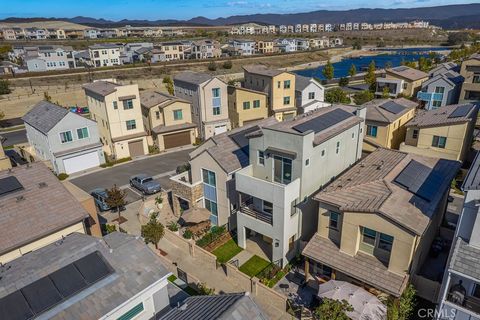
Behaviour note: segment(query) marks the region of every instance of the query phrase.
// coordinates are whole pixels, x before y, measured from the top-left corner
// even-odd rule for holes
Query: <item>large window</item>
[[[212,94],[213,98],[217,98],[220,97],[220,88],[213,88],[212,90]]]
[[[126,122],[126,126],[127,130],[132,130],[136,129],[136,121],[134,120],[127,120]]]
[[[82,139],[87,138],[89,137],[88,128],[86,127],[82,128],[77,129],[77,135],[78,139]]]
[[[284,83],[284,89],[289,89],[290,87],[290,80],[285,80]]]
[[[287,96],[283,98],[283,101],[284,105],[290,105],[290,96]]]
[[[206,184],[207,184],[214,187],[216,186],[216,177],[215,172],[204,169],[202,169],[203,182]]]
[[[315,92],[309,92],[308,95],[308,99],[311,100],[315,99]]]
[[[205,199],[205,208],[210,211],[213,215],[217,216],[218,214],[218,210],[216,202],[213,201],[208,199]]]
[[[438,93],[443,94],[445,89],[444,87],[435,87],[435,93]]]
[[[367,125],[367,133],[366,131],[367,136],[376,137],[377,137],[377,128],[378,130],[377,126]]]
[[[67,143],[73,141],[72,132],[70,131],[66,131],[64,132],[60,132],[60,137],[61,143]]]
[[[432,146],[435,147],[441,148],[445,148],[446,144],[446,142],[447,138],[445,137],[439,136],[435,136],[434,134],[432,141]]]
[[[393,239],[395,239],[391,236],[386,234],[380,233],[378,245],[378,249],[379,248],[386,251],[391,252],[393,244]]]
[[[245,101],[244,103],[243,101],[243,110],[247,110],[250,109],[250,103],[249,101]]]
[[[211,219],[212,223],[217,224],[216,216],[218,215],[217,201],[216,188],[216,176],[215,172],[206,169],[202,169],[202,178],[204,185],[203,184],[204,198],[205,208],[211,212],[215,217]]]
[[[183,114],[181,109],[177,109],[179,110],[173,110],[173,114],[174,120],[182,120],[183,118]]]
[[[274,181],[277,182],[285,184],[289,184],[291,182],[292,176],[292,160],[288,158],[286,158],[279,156],[274,156]]]
[[[260,106],[260,100],[254,100],[253,103],[253,108],[259,108]]]
[[[266,213],[270,214],[271,216],[273,213],[273,204],[270,202],[263,200],[262,201],[262,210]]]
[[[361,227],[361,233],[362,233],[360,249],[365,252],[376,255],[380,254],[379,257],[382,257],[385,253],[391,253],[393,245],[394,237],[365,227]],[[380,249],[380,252],[374,251]],[[383,255],[381,253],[383,251]]]
[[[133,109],[133,101],[132,99],[128,99],[123,101],[123,108],[126,110]]]
[[[330,211],[329,223],[329,227],[334,229],[338,230],[339,216],[339,214],[335,212]]]
[[[375,246],[375,244],[377,232],[371,229],[364,227],[362,229],[362,241],[363,243],[371,246]]]
[[[418,139],[419,131],[418,129],[413,129],[412,136],[413,139]]]

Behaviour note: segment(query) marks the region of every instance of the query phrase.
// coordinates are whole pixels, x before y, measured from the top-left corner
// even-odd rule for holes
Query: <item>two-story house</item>
[[[143,91],[140,96],[143,117],[143,121],[147,131],[151,137],[151,141],[150,145],[155,145],[161,151],[168,149],[187,145],[191,145],[195,142],[196,136],[196,126],[192,121],[191,105],[189,101],[183,100],[167,94],[155,91]]]
[[[239,40],[233,40],[229,43],[233,48],[234,51],[239,53],[239,55],[246,56],[252,55],[255,54],[255,48],[256,44],[254,40],[241,39]]]
[[[393,100],[387,99],[376,99],[368,102],[362,105],[366,108],[366,116],[364,142],[363,151],[370,152],[381,146],[382,147],[392,149],[398,149],[401,143],[405,141],[406,129],[405,124],[415,116],[415,110],[418,104],[405,98],[398,98]]]
[[[331,105],[325,102],[324,101],[325,88],[317,81],[313,78],[310,78],[298,75],[295,75],[295,97],[297,110],[299,114],[306,113],[317,109],[323,107]]]
[[[417,99],[422,101],[423,107],[428,110],[435,109],[440,107],[457,103],[459,98],[461,86],[464,80],[464,78],[458,73],[453,70],[444,71],[444,67],[443,69],[441,65],[430,73],[430,78],[423,83],[421,90],[417,94]]]
[[[113,78],[109,80],[101,80],[90,83],[83,86],[87,99],[87,103],[92,117],[97,124],[104,152],[113,159],[142,156],[148,153],[147,134],[144,129],[140,100],[139,90],[137,84],[127,85],[118,84]]]
[[[216,58],[221,56],[221,52],[220,43],[215,40],[204,39],[204,40],[193,41],[191,44],[191,58],[196,59],[203,59]]]
[[[239,204],[236,210],[238,245],[246,250],[258,246],[264,249],[269,260],[283,266],[298,253],[300,240],[308,240],[315,231],[317,204],[309,197],[315,192],[357,161],[361,156],[365,111],[361,108],[343,105],[335,105],[316,110],[308,114],[299,116],[294,119],[263,127],[249,134],[249,165],[236,172],[235,177],[236,190],[239,194]]]
[[[228,86],[228,105],[230,121],[233,128],[241,127],[248,123],[267,118],[268,116],[267,94],[263,92],[234,86]]]
[[[460,162],[404,153],[399,151],[380,148],[369,155],[337,178],[313,197],[318,203],[318,229],[303,251],[307,279],[315,278],[319,283],[332,279],[351,282],[377,294],[382,292],[395,297],[400,297],[410,278],[415,278],[428,256],[432,243],[443,220],[451,182],[460,168]]]
[[[37,72],[55,70],[63,70],[76,67],[75,60],[73,55],[74,51],[73,51],[72,47],[57,46],[47,45],[42,45],[44,46],[33,47],[32,50],[28,50],[28,55],[24,56],[25,61],[28,71]]]
[[[97,44],[93,45],[88,48],[90,59],[94,67],[100,67],[120,65],[122,64],[121,55],[124,47],[120,44],[106,43],[101,44]]]
[[[65,108],[46,101],[42,101],[38,103],[22,118],[24,122],[28,141],[33,150],[37,159],[49,161],[55,173],[65,173],[69,174],[97,167],[105,162],[103,151],[96,122],[72,112]]]
[[[291,73],[284,71],[269,69],[263,65],[247,65],[243,66],[244,72],[244,88],[251,89],[257,91],[262,91],[268,94],[268,101],[269,115],[273,115],[280,121],[291,119],[298,113],[295,104],[295,75]]]
[[[386,69],[384,77],[377,77],[376,92],[374,93],[378,96],[382,96],[384,92],[383,91],[386,86],[391,97],[396,97],[400,94],[407,97],[416,96],[421,87],[422,83],[429,79],[429,75],[426,73],[416,69],[405,66],[400,66],[392,68]]]
[[[269,40],[257,40],[256,43],[255,49],[256,53],[265,54],[269,54],[274,52],[274,42]]]
[[[460,73],[465,79],[463,84],[461,90],[459,101],[460,103],[467,102],[476,102],[480,101],[480,54],[476,53],[471,56],[467,59],[462,62],[461,66]]]
[[[175,96],[188,101],[192,104],[192,120],[197,126],[199,130],[199,135],[204,141],[214,135],[225,132],[231,128],[228,112],[228,101],[227,84],[218,78],[202,73],[188,72],[184,72],[179,74],[175,75],[174,80]]]
[[[478,107],[472,104],[461,104],[446,106],[433,110],[427,111],[421,111],[411,120],[406,125],[407,130],[406,135],[405,142],[400,144],[400,150],[406,152],[419,154],[434,157],[463,161],[469,150],[472,142],[474,129],[478,111]]]

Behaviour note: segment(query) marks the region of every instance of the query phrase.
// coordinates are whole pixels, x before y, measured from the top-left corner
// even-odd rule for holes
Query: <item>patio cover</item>
[[[210,218],[211,212],[204,208],[191,208],[185,211],[184,211],[181,217],[187,225],[188,224],[198,224],[205,221],[208,221]]]
[[[318,295],[319,298],[327,298],[337,300],[345,300],[355,309],[351,312],[347,312],[347,316],[354,320],[381,320],[386,319],[386,306],[380,302],[380,300],[362,288],[344,281],[331,280],[319,286]]]

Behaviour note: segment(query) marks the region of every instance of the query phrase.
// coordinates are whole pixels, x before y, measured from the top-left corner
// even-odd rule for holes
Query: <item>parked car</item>
[[[100,211],[104,211],[111,210],[111,207],[106,203],[107,195],[107,190],[102,188],[96,188],[90,192],[91,195],[94,199],[96,205]]]
[[[153,194],[159,192],[161,189],[160,183],[159,183],[149,176],[144,174],[137,174],[139,175],[132,176],[130,179],[130,184],[133,188],[134,187],[140,191],[144,194]]]

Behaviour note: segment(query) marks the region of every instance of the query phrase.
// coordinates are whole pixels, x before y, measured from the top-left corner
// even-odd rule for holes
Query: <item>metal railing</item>
[[[463,308],[471,311],[479,315],[480,315],[480,298],[475,297],[471,296],[465,296],[463,300],[464,301],[459,301],[458,297],[455,295],[451,293],[449,293],[447,297],[447,300]]]
[[[252,217],[263,222],[273,225],[273,216],[270,214],[263,212],[260,211],[254,207],[253,202],[253,198],[249,198],[244,202],[240,204],[240,209],[236,211],[241,211],[242,213]]]

